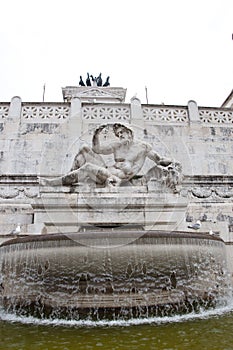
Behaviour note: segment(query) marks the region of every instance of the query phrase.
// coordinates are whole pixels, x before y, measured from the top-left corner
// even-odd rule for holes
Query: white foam
[[[159,324],[172,323],[185,322],[194,320],[199,319],[206,319],[214,317],[221,316],[225,314],[233,311],[233,300],[228,305],[214,309],[208,310],[204,310],[198,313],[191,313],[183,315],[169,316],[160,317],[138,318],[134,318],[127,320],[100,320],[96,321],[88,320],[76,320],[54,319],[40,319],[33,317],[26,317],[18,316],[12,313],[7,313],[0,308],[0,320],[9,322],[38,325],[58,326],[75,327],[109,327],[122,326],[120,327],[134,326],[148,324]]]

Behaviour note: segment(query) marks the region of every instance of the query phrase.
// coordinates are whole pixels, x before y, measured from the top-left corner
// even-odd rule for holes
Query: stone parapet
[[[72,114],[72,106],[73,100],[80,100],[82,111],[82,117],[86,120],[90,119],[95,120],[96,118],[110,122],[114,116],[122,121],[127,121],[135,119],[142,120],[146,123],[151,122],[162,124],[172,123],[173,124],[199,122],[204,125],[215,125],[232,124],[233,118],[233,113],[232,109],[222,107],[218,108],[214,107],[199,107],[195,101],[189,101],[187,106],[170,105],[146,104],[141,105],[139,98],[133,97],[130,104],[124,103],[124,97],[114,99],[110,102],[104,100],[96,101],[89,101],[83,100],[79,94],[71,94],[73,98],[68,98],[69,102],[22,102],[20,97],[17,96],[13,97],[11,103],[0,103],[0,122],[6,122],[10,117],[11,121],[20,117],[21,123],[33,123],[37,122],[46,123],[62,123],[69,119]],[[110,91],[120,94],[121,90],[125,94],[126,90],[121,88],[105,88],[95,87],[96,91],[98,89],[101,96],[101,90]],[[88,88],[68,87],[67,89],[75,90],[79,89],[80,93]]]

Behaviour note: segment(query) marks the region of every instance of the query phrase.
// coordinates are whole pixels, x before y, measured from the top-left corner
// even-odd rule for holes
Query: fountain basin
[[[201,307],[208,308],[224,301],[228,291],[224,243],[220,238],[202,233],[151,231],[136,231],[112,230],[106,228],[102,231],[82,232],[66,235],[61,234],[41,235],[14,239],[3,243],[0,247],[1,259],[1,302],[4,309],[9,312],[15,312],[21,315],[31,315],[42,318],[90,319],[98,319],[105,318],[109,319],[165,315],[185,313],[196,311]]]

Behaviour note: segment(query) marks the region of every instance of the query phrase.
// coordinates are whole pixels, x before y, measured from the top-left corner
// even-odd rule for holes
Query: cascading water
[[[41,318],[64,318],[68,320],[91,319],[127,319],[135,317],[164,316],[187,313],[205,308],[210,308],[225,302],[229,292],[228,279],[225,258],[225,245],[221,239],[205,234],[192,234],[184,232],[160,232],[154,231],[146,232],[111,232],[106,230],[102,232],[79,233],[67,236],[63,235],[43,235],[31,237],[19,238],[3,243],[0,248],[1,258],[1,299],[2,307],[8,312],[12,312],[24,316],[30,315]]]

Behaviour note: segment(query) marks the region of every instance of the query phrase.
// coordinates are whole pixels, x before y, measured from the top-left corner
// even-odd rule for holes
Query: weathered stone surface
[[[185,220],[187,204],[187,200],[174,194],[166,193],[157,196],[152,192],[148,192],[146,187],[123,186],[118,188],[114,191],[110,192],[106,189],[97,189],[87,192],[78,192],[70,194],[66,192],[67,187],[55,187],[45,188],[45,192],[41,192],[40,196],[33,205],[35,222],[45,223],[46,228],[52,225],[61,233],[64,226],[69,226],[71,231],[76,231],[82,226],[105,226],[112,227],[119,225],[123,227],[130,224],[135,226],[138,225],[146,230],[152,229],[164,229],[177,230]],[[47,228],[50,232],[52,228]]]
[[[123,103],[125,90],[120,88],[115,90],[99,88],[84,89],[76,87],[66,91],[68,103],[23,103],[19,97],[14,97],[10,103],[0,103],[0,205],[5,211],[0,211],[1,234],[8,234],[20,219],[22,226],[22,232],[37,233],[51,232],[58,222],[62,230],[80,230],[80,220],[85,224],[90,221],[92,223],[103,221],[116,223],[117,210],[111,201],[113,197],[117,206],[132,208],[119,214],[123,223],[139,221],[146,228],[151,227],[153,219],[158,225],[156,202],[160,204],[161,218],[160,223],[157,227],[169,229],[179,222],[178,229],[187,230],[188,224],[201,219],[202,224],[201,231],[205,232],[211,230],[222,237],[229,245],[233,240],[233,220],[232,209],[233,187],[233,112],[231,108],[198,107],[194,100],[186,106],[142,105],[138,98],[133,98],[130,104]],[[151,145],[152,149],[164,157],[174,159],[181,163],[184,179],[178,190],[174,214],[170,215],[171,211],[162,210],[165,194],[157,189],[157,181],[152,179],[145,184],[141,181],[143,177],[154,164],[150,159],[146,159],[137,179],[132,179],[127,191],[119,188],[117,192],[100,189],[95,185],[90,195],[90,183],[85,183],[80,186],[69,186],[52,188],[41,187],[38,180],[39,175],[50,178],[67,174],[71,168],[76,153],[85,145],[91,145],[94,131],[101,125],[122,123],[134,131],[134,137]],[[113,162],[112,155],[103,155],[106,166],[112,166]],[[99,210],[102,202],[111,206],[107,215]],[[232,266],[233,256],[230,244],[228,250],[229,265]],[[48,209],[39,211],[38,203],[43,200]],[[178,210],[180,201],[189,205]],[[52,205],[57,205],[57,211],[52,212]],[[180,218],[176,220],[176,210],[180,213]],[[14,206],[18,210],[17,214],[11,211]],[[88,214],[88,205],[93,207]],[[88,102],[89,96],[92,100]]]

